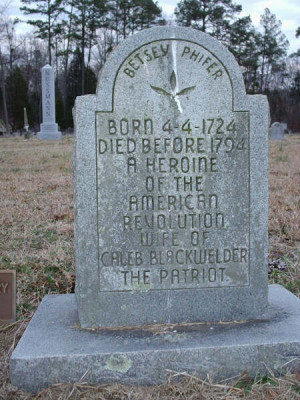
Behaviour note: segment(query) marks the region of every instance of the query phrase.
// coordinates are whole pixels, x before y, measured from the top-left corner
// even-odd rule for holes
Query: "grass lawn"
[[[203,399],[237,399],[246,397],[248,399],[300,399],[300,372],[294,371],[281,378],[272,377],[272,370],[269,377],[259,377],[255,380],[250,380],[245,373],[235,383],[214,385],[209,379],[203,381],[196,377],[181,373],[179,382],[175,373],[170,372],[170,380],[163,385],[148,387],[128,387],[120,385],[109,385],[92,387],[82,382],[72,385],[61,384],[55,385],[35,396],[14,389],[10,384],[8,376],[8,361],[11,354],[38,305],[46,293],[70,293],[74,291],[75,275],[73,240],[72,137],[65,137],[59,142],[40,142],[35,139],[26,141],[21,138],[0,138],[0,269],[15,269],[17,274],[17,322],[9,325],[0,324],[0,400],[23,399]],[[271,141],[269,156],[269,277],[270,283],[280,283],[300,298],[300,135],[287,136],[285,141]]]

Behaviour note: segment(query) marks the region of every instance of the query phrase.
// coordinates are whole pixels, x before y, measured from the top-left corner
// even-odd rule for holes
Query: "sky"
[[[300,47],[300,38],[296,39],[295,36],[296,29],[300,26],[300,0],[233,0],[236,4],[241,4],[243,9],[239,16],[243,16],[250,15],[253,23],[256,28],[259,28],[260,15],[264,13],[264,8],[269,8],[271,12],[276,15],[276,18],[282,22],[282,31],[286,36],[290,43],[288,53],[296,52]],[[19,10],[20,4],[20,0],[0,0],[0,3],[10,2],[7,10],[7,14],[13,17],[17,17],[22,18],[22,14]],[[166,0],[162,1],[158,0],[159,4],[167,15],[172,15],[179,0]],[[17,32],[23,32],[26,30],[32,30],[32,28],[26,24],[19,24],[17,27]]]
[[[269,8],[272,14],[275,14],[277,19],[282,22],[282,31],[290,42],[289,53],[296,52],[300,47],[300,38],[296,39],[295,34],[296,30],[300,25],[300,0],[237,0],[233,0],[234,3],[242,5],[242,11],[239,15],[240,17],[250,15],[254,26],[258,29],[260,22],[260,17],[264,12],[264,8]],[[166,0],[162,1],[159,1],[159,4],[168,15],[172,14],[179,0]]]

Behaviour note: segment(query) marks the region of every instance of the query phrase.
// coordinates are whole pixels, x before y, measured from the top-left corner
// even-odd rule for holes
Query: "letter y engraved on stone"
[[[8,288],[8,283],[0,283],[0,288],[2,288],[2,293],[5,294],[6,292],[7,286]],[[1,289],[0,292],[1,294]]]

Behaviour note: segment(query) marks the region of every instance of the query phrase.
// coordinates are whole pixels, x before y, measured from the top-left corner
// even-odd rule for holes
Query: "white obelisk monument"
[[[58,126],[55,120],[55,96],[54,77],[54,73],[53,69],[50,65],[46,65],[41,69],[42,77],[42,100],[43,122],[41,125],[40,130],[37,135],[37,138],[43,140],[57,140],[61,139],[61,132],[58,131]]]

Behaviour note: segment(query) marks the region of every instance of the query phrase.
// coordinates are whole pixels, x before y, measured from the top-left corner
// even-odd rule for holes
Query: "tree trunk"
[[[82,55],[81,66],[81,90],[83,96],[85,93],[85,64],[84,59],[85,45],[84,36],[82,39],[82,46],[81,51]]]
[[[65,126],[67,126],[67,89],[68,69],[69,58],[70,46],[70,41],[72,26],[73,11],[73,7],[71,7],[70,15],[69,20],[68,32],[67,39],[67,43],[64,60],[64,69],[63,90],[63,96],[62,94],[64,108],[63,113]]]
[[[263,50],[263,56],[262,61],[261,72],[260,89],[260,93],[263,93],[264,80],[265,66],[265,59],[266,45],[265,40],[266,40],[264,37]]]
[[[0,56],[1,74],[1,85],[2,93],[3,111],[4,122],[5,124],[7,133],[11,132],[10,131],[10,128],[8,118],[7,104],[6,93],[5,81],[4,68],[4,64],[3,62],[1,50],[0,51]]]
[[[50,6],[50,0],[48,0],[48,49],[49,65],[51,66],[52,61],[51,52],[51,23]]]
[[[85,7],[85,0],[84,3],[82,14],[82,33],[81,52],[81,58],[82,56],[81,63],[81,91],[83,96],[85,93],[85,50]]]

